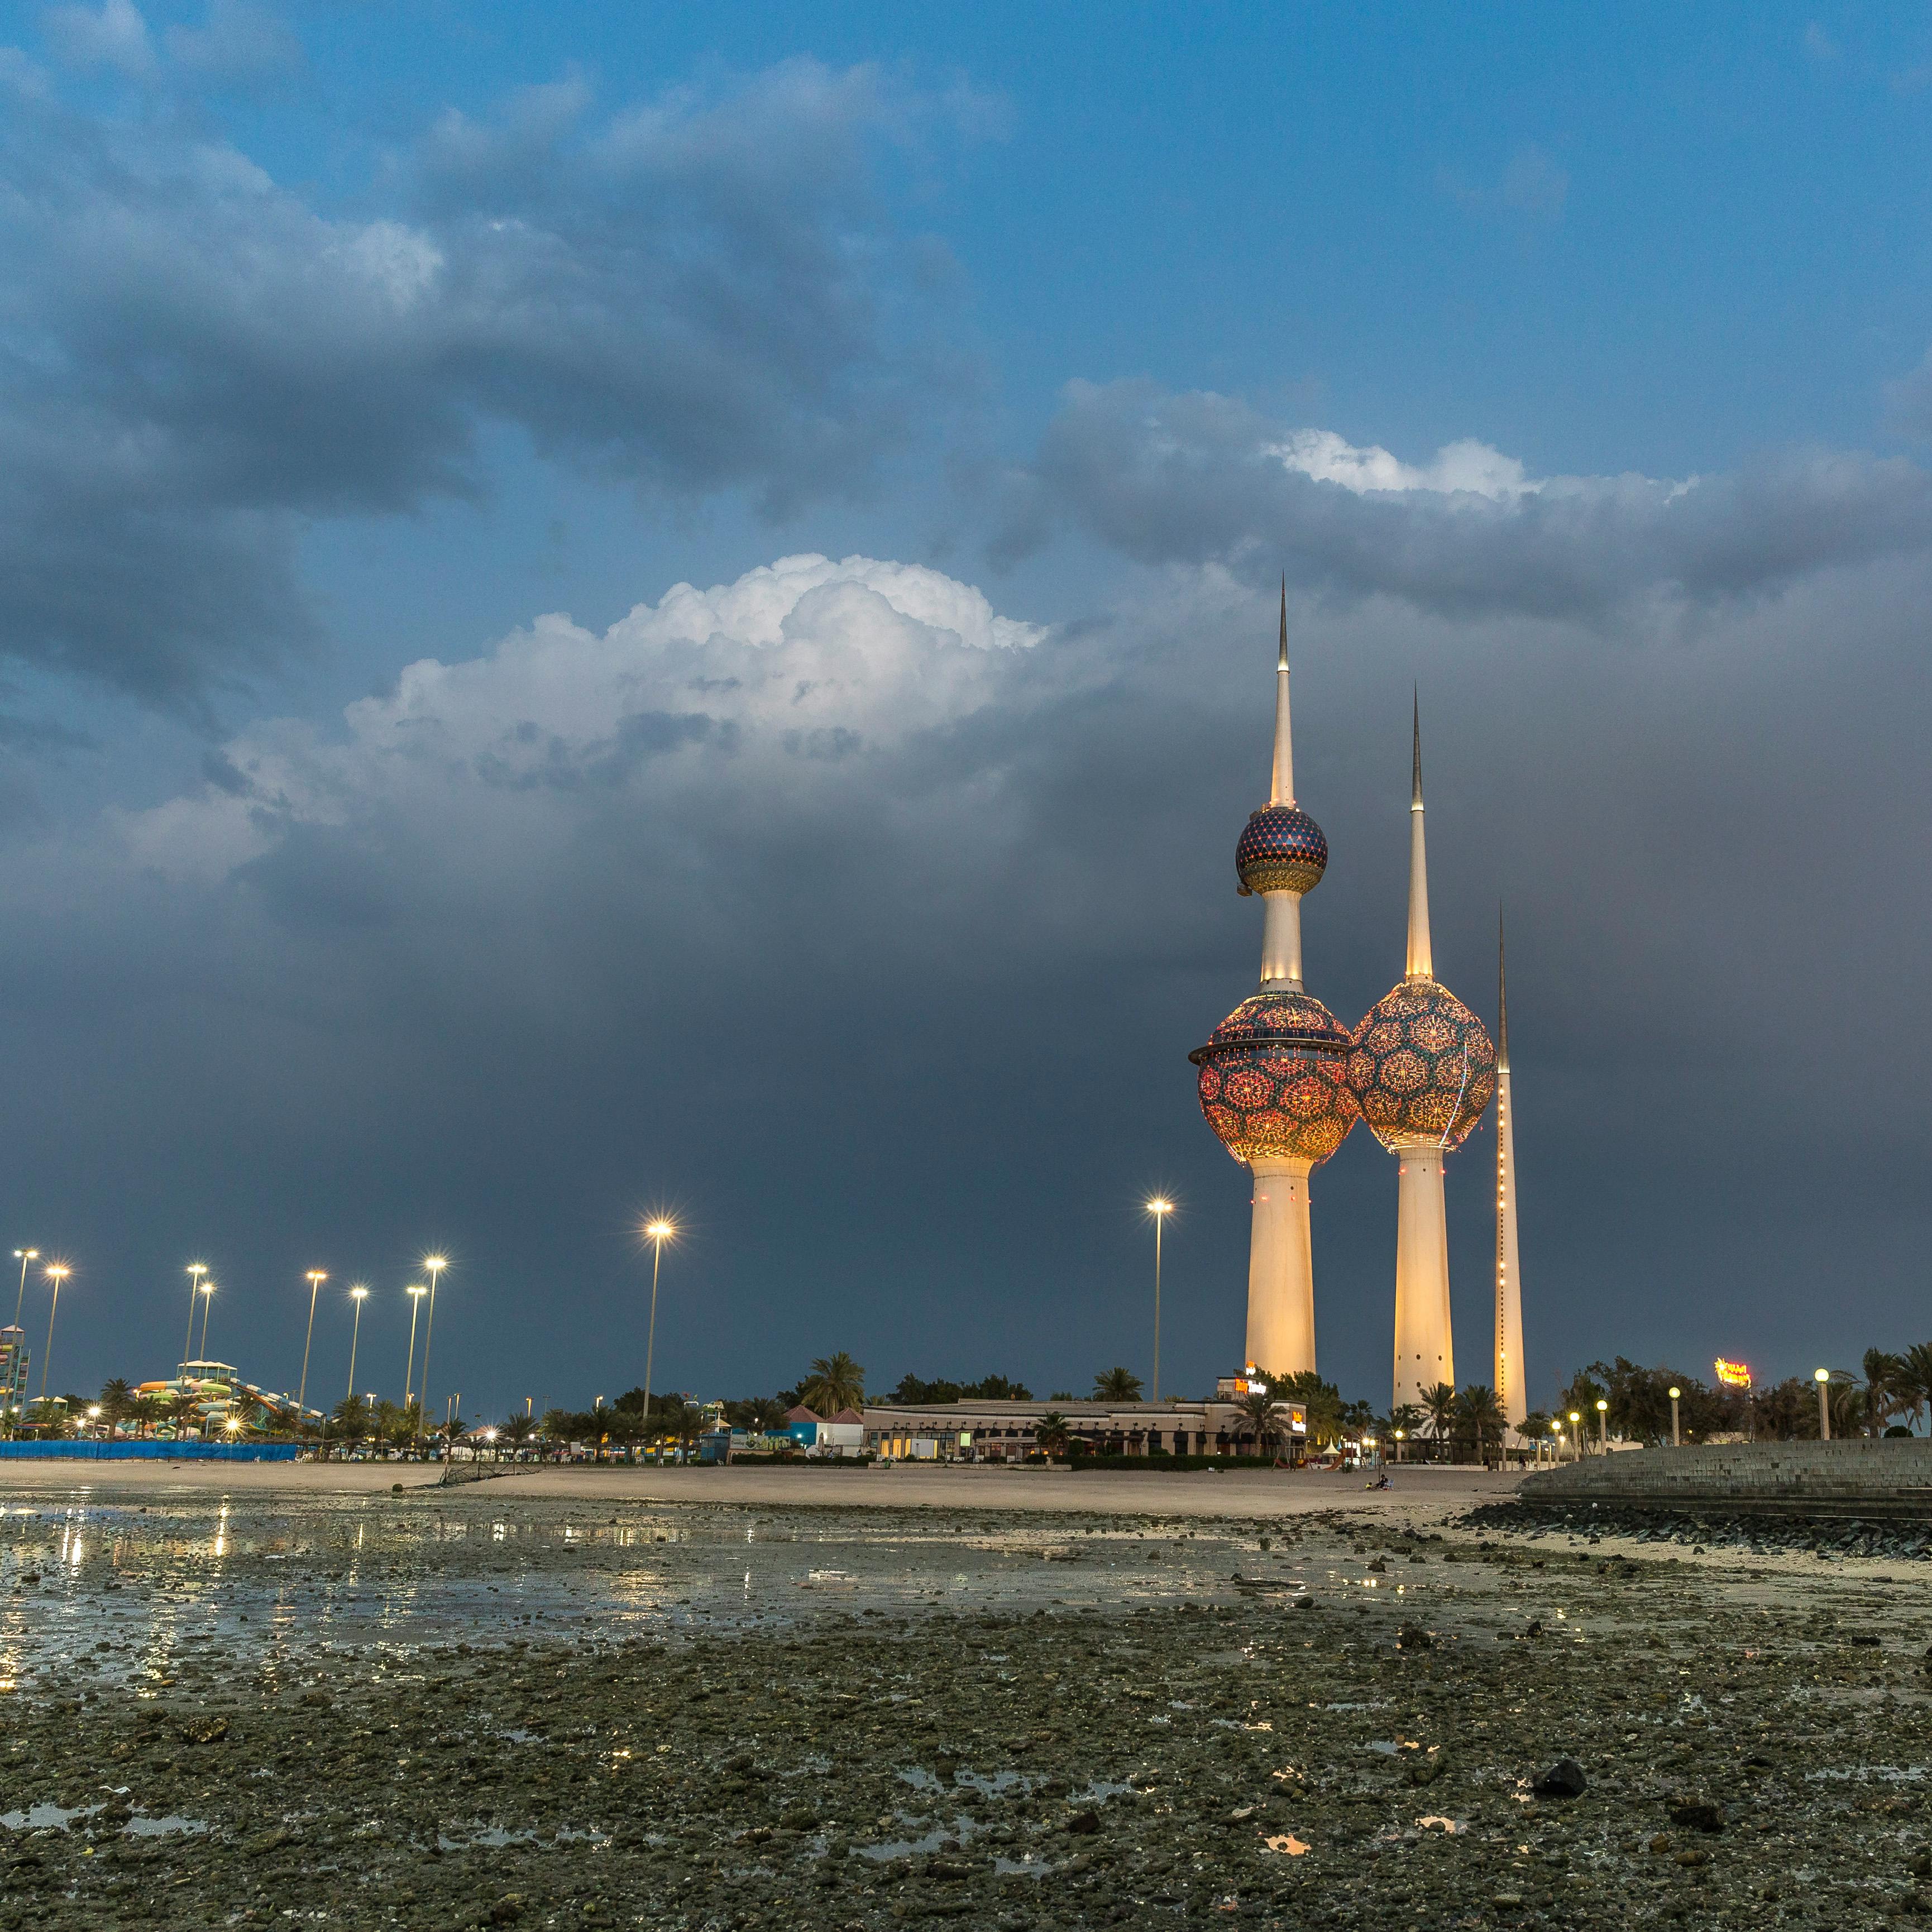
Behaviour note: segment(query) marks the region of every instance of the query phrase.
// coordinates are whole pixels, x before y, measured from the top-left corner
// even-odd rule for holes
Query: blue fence
[[[56,1439],[0,1442],[0,1460],[58,1460],[252,1462],[292,1462],[301,1446],[295,1443],[212,1443],[140,1441],[94,1442]]]

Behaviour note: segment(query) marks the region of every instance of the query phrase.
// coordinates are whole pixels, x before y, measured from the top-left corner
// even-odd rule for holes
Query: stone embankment
[[[1932,1520],[1932,1438],[1858,1439],[1840,1442],[1780,1442],[1634,1450],[1584,1459],[1526,1476],[1517,1492],[1522,1504],[1533,1508],[1576,1506],[1779,1515],[1805,1519]]]

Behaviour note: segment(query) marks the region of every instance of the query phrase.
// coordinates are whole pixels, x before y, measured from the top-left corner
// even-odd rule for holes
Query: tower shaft
[[[1398,1149],[1399,1189],[1392,1404],[1421,1404],[1425,1394],[1438,1383],[1455,1385],[1444,1184],[1444,1154],[1440,1144],[1420,1142]]]
[[[1287,891],[1272,890],[1264,892],[1264,925],[1260,984],[1262,990],[1299,988],[1303,978],[1300,894]]]
[[[1508,1057],[1504,944],[1500,916],[1498,937],[1498,1052],[1497,1075],[1497,1215],[1496,1314],[1496,1392],[1507,1423],[1514,1428],[1527,1414],[1527,1378],[1524,1352],[1516,1220],[1516,1179],[1514,1146],[1510,1078]]]
[[[1248,1363],[1283,1377],[1316,1369],[1316,1360],[1309,1182],[1312,1162],[1288,1156],[1257,1156],[1249,1162],[1254,1184],[1245,1358]]]

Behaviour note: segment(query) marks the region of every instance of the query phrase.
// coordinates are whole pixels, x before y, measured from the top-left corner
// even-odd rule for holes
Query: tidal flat
[[[161,1926],[880,1928],[946,1918],[1008,1929],[1238,1920],[1368,1927],[1856,1924],[1932,1910],[1926,1810],[1932,1602],[1919,1564],[1684,1547],[1468,1519],[1460,1501],[1299,1494],[1293,1510],[1168,1508],[1158,1478],[1105,1509],[1004,1510],[994,1484],[980,1505],[907,1510],[864,1488],[812,1504],[515,1495],[512,1484],[334,1496],[137,1486],[10,1491],[0,1532],[0,1925]],[[1564,1758],[1581,1769],[1580,1796],[1538,1796],[1537,1778]]]

